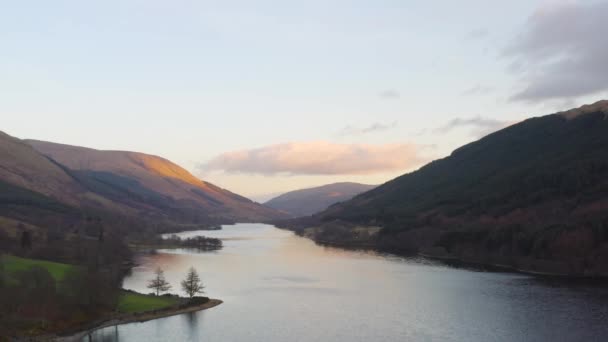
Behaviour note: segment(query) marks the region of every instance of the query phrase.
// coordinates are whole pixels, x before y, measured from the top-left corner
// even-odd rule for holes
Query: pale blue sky
[[[510,99],[534,82],[539,75],[518,71],[522,64],[542,63],[529,60],[523,47],[510,54],[508,49],[533,36],[535,27],[544,23],[544,17],[560,19],[553,9],[566,6],[564,11],[582,9],[602,2],[526,1],[316,1],[161,1],[157,0],[53,1],[0,1],[0,129],[11,135],[105,149],[133,150],[160,155],[177,162],[204,179],[251,197],[340,180],[351,180],[372,183],[380,183],[415,167],[404,162],[402,168],[358,174],[285,174],[255,174],[250,170],[232,170],[232,174],[205,166],[222,153],[296,142],[323,141],[335,144],[415,144],[425,159],[443,156],[464,143],[475,140],[483,129],[471,121],[453,129],[440,129],[456,119],[478,118],[508,123],[606,97],[606,89],[596,87],[584,94],[519,101]]]

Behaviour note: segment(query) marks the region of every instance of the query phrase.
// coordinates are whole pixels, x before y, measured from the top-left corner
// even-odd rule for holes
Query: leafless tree
[[[204,293],[204,287],[196,270],[192,266],[188,272],[186,277],[181,283],[182,289],[188,296],[190,298],[194,297],[197,293]]]
[[[155,274],[155,278],[151,279],[148,283],[147,287],[154,290],[157,296],[161,294],[160,293],[169,291],[171,289],[171,285],[166,281],[163,270],[160,267],[156,269]]]

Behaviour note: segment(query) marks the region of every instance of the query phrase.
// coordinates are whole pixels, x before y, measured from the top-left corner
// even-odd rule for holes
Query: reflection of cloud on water
[[[280,292],[289,294],[290,293],[300,292],[301,293],[313,293],[319,295],[336,295],[344,293],[345,291],[337,288],[321,287],[290,286],[264,286],[260,287],[256,287],[249,289],[243,291],[244,294],[249,294],[251,293],[258,294],[262,292],[267,292],[276,293]]]
[[[179,256],[169,253],[164,253],[159,250],[154,253],[139,255],[136,261],[137,266],[133,269],[142,269],[148,271],[154,271],[158,267],[165,269],[179,262]]]
[[[283,281],[299,283],[313,283],[318,282],[321,280],[319,278],[315,278],[302,276],[268,276],[262,278],[263,280],[272,281]]]

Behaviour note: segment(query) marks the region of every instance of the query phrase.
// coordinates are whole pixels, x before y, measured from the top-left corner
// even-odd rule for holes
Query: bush
[[[202,305],[208,302],[210,299],[207,297],[206,297],[197,296],[192,298],[188,301],[188,305],[193,305],[191,306],[198,305]]]

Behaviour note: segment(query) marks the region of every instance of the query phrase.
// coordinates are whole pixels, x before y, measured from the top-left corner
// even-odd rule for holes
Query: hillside
[[[351,239],[350,226],[382,226],[383,230],[370,241],[381,249],[406,252],[420,252],[435,256],[489,264],[499,264],[532,271],[567,274],[608,276],[608,100],[573,110],[530,119],[496,132],[456,150],[448,157],[432,162],[416,171],[399,177],[353,199],[336,205],[308,220],[287,224],[300,230],[307,226],[322,226],[316,232],[316,238],[337,243]]]
[[[104,151],[81,147],[33,140],[26,141],[42,154],[62,165],[82,184],[88,189],[109,199],[114,202],[135,209],[142,214],[153,217],[160,215],[183,220],[202,221],[210,219],[220,221],[261,221],[281,217],[278,212],[211,184],[198,179],[179,166],[161,157],[140,153],[124,151]]]
[[[37,192],[43,195],[51,197],[63,202],[75,205],[79,202],[79,197],[88,191],[71,177],[58,165],[39,153],[29,145],[18,139],[10,136],[0,131],[0,181],[14,185],[14,186]]]
[[[264,203],[267,206],[287,213],[293,217],[308,216],[319,212],[336,203],[348,200],[356,195],[369,190],[376,186],[349,182],[341,183],[335,183],[317,187],[291,191],[276,197]]]
[[[82,219],[85,208],[95,208],[99,211],[111,211],[122,214],[128,212],[128,208],[124,208],[90,191],[75,179],[60,165],[39,153],[29,145],[18,139],[0,132],[0,233],[5,233],[9,236],[15,237],[25,229],[41,237],[45,237],[49,228],[56,231],[65,230],[59,223],[71,224]]]

